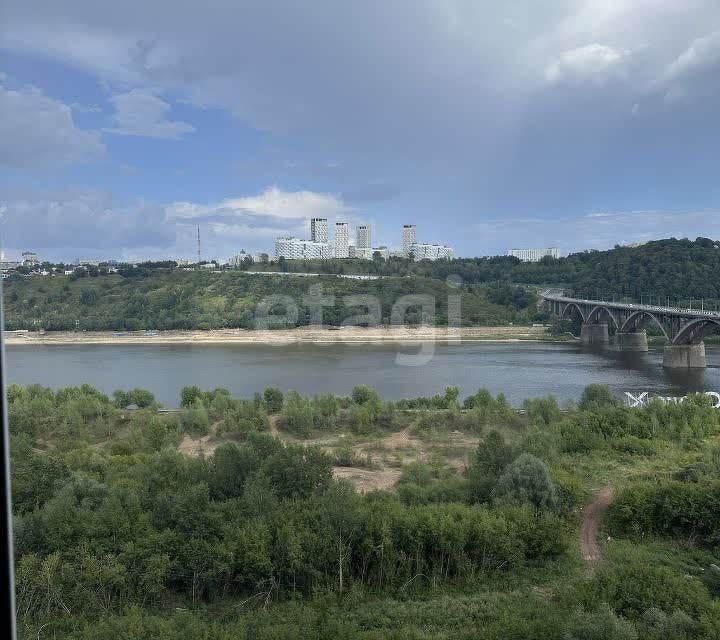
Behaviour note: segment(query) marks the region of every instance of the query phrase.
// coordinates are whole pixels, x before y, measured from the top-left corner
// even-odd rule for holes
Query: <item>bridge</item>
[[[559,290],[545,290],[541,295],[544,304],[548,306],[551,312],[562,319],[578,318],[582,321],[580,337],[583,343],[594,345],[610,345],[609,324],[615,327],[615,346],[619,351],[639,352],[648,351],[646,327],[652,325],[658,327],[666,341],[662,365],[671,368],[702,368],[706,366],[704,336],[720,331],[720,312],[685,308],[668,307],[600,300],[592,300],[569,297]]]

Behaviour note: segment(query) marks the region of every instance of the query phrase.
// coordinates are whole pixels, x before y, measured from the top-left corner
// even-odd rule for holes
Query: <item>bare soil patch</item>
[[[333,467],[333,476],[337,479],[345,479],[350,480],[355,488],[361,493],[365,493],[369,491],[388,489],[392,488],[400,478],[401,471],[396,469],[371,470],[348,467]]]

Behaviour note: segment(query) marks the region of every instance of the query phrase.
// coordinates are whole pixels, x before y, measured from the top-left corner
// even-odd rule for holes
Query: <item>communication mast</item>
[[[197,254],[198,260],[197,258],[198,265],[201,261],[201,253],[200,232],[200,228],[198,225],[197,230]]]

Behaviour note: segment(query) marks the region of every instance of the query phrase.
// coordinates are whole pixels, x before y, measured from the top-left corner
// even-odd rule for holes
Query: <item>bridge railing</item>
[[[559,301],[560,302],[571,302],[599,306],[603,306],[621,309],[639,310],[674,315],[697,317],[720,318],[720,311],[702,310],[695,309],[632,303],[626,303],[604,300],[596,300],[570,297],[565,295],[563,290],[549,289],[544,291],[540,294],[543,299]]]

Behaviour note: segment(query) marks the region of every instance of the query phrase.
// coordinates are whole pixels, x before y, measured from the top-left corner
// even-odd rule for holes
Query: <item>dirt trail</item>
[[[601,521],[611,502],[613,493],[613,487],[605,487],[597,492],[591,502],[585,507],[582,524],[580,531],[580,544],[582,559],[593,566],[601,560],[601,549],[598,540],[598,535]]]
[[[271,435],[276,438],[280,438],[280,434],[277,425],[278,415],[269,415],[268,418],[268,422],[269,430]]]

